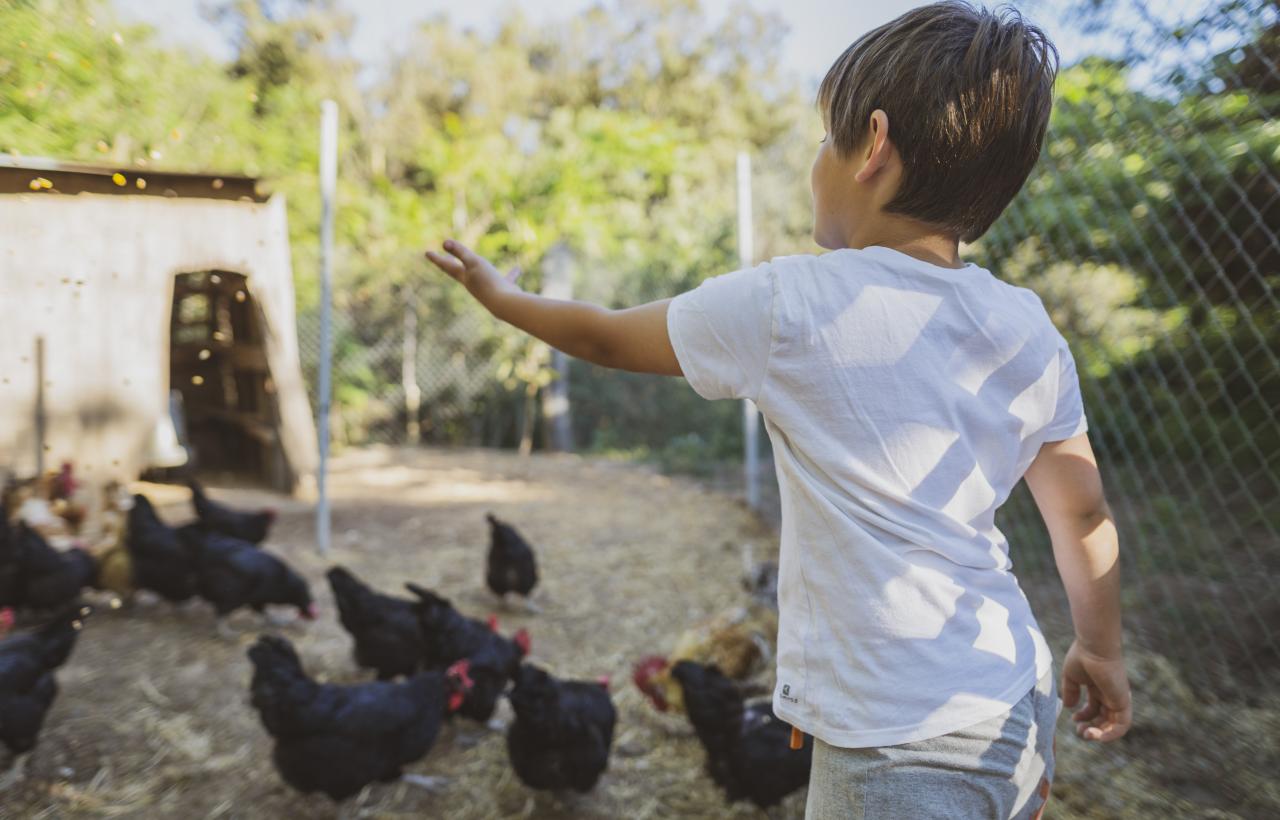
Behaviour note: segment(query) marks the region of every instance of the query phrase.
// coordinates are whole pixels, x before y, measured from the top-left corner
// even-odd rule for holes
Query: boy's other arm
[[[497,318],[523,330],[567,354],[604,367],[662,375],[681,376],[682,372],[667,331],[668,299],[622,310],[612,310],[582,302],[551,299],[522,291],[516,284],[518,269],[504,276],[485,259],[461,244],[451,240],[444,243],[445,253],[427,251],[427,258],[448,275],[464,285],[473,296]]]
[[[1073,714],[1078,735],[1087,740],[1111,741],[1127,733],[1132,717],[1130,691],[1123,661],[1117,530],[1105,499],[1096,460],[1086,433],[1070,439],[1045,444],[1024,476],[1050,533],[1057,567],[1068,596],[1076,637],[1064,661],[1062,687],[1064,706],[1075,707],[1082,687],[1088,690],[1088,702]]]

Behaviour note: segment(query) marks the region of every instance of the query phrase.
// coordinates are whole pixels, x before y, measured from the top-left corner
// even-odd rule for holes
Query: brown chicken
[[[768,606],[753,602],[745,606],[735,607],[699,621],[678,636],[671,652],[666,656],[648,656],[633,667],[633,681],[658,711],[684,712],[684,699],[680,684],[671,675],[672,669],[678,661],[686,660],[705,665],[715,665],[729,678],[746,684],[746,688],[767,691],[767,679],[771,673],[777,638],[777,612]]]
[[[111,482],[104,489],[104,501],[100,521],[100,536],[94,540],[91,551],[98,565],[95,587],[110,591],[127,601],[137,592],[133,576],[132,560],[126,543],[128,511],[132,505],[132,497],[118,482]]]

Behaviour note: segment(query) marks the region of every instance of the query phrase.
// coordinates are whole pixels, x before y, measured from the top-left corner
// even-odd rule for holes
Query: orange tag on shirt
[[[790,750],[797,750],[802,749],[804,744],[803,733],[797,728],[793,726],[791,730],[789,746]]]

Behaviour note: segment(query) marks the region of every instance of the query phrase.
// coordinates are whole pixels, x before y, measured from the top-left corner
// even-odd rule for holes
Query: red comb
[[[608,691],[610,687],[611,679],[609,675],[601,675],[596,679],[597,683],[607,691]]]
[[[491,613],[487,619],[487,624],[490,630],[494,632],[498,631],[499,624],[497,615]]]
[[[513,641],[519,649],[522,656],[527,656],[531,650],[531,639],[529,634],[526,629],[522,628],[513,637]]]
[[[466,689],[470,689],[473,684],[473,682],[469,675],[470,660],[464,658],[456,662],[447,668],[445,676],[455,679]]]
[[[666,658],[654,655],[643,658],[634,665],[632,672],[632,680],[634,684],[658,710],[664,712],[670,707],[660,689],[654,685],[652,680],[653,676],[667,667],[668,663]]]

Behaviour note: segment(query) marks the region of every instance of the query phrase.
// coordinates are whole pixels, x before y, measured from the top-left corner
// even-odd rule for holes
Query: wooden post
[[[569,392],[569,356],[553,348],[551,355],[551,367],[557,376],[542,390],[542,407],[544,423],[544,438],[550,450],[569,453],[573,448]],[[542,295],[551,298],[565,300],[572,298],[575,257],[573,250],[565,243],[561,242],[553,246],[544,257]]]
[[[34,411],[35,415],[35,462],[36,470],[35,474],[38,478],[44,474],[44,466],[47,418],[45,404],[45,365],[44,340],[43,336],[36,336],[35,343],[36,394]]]

